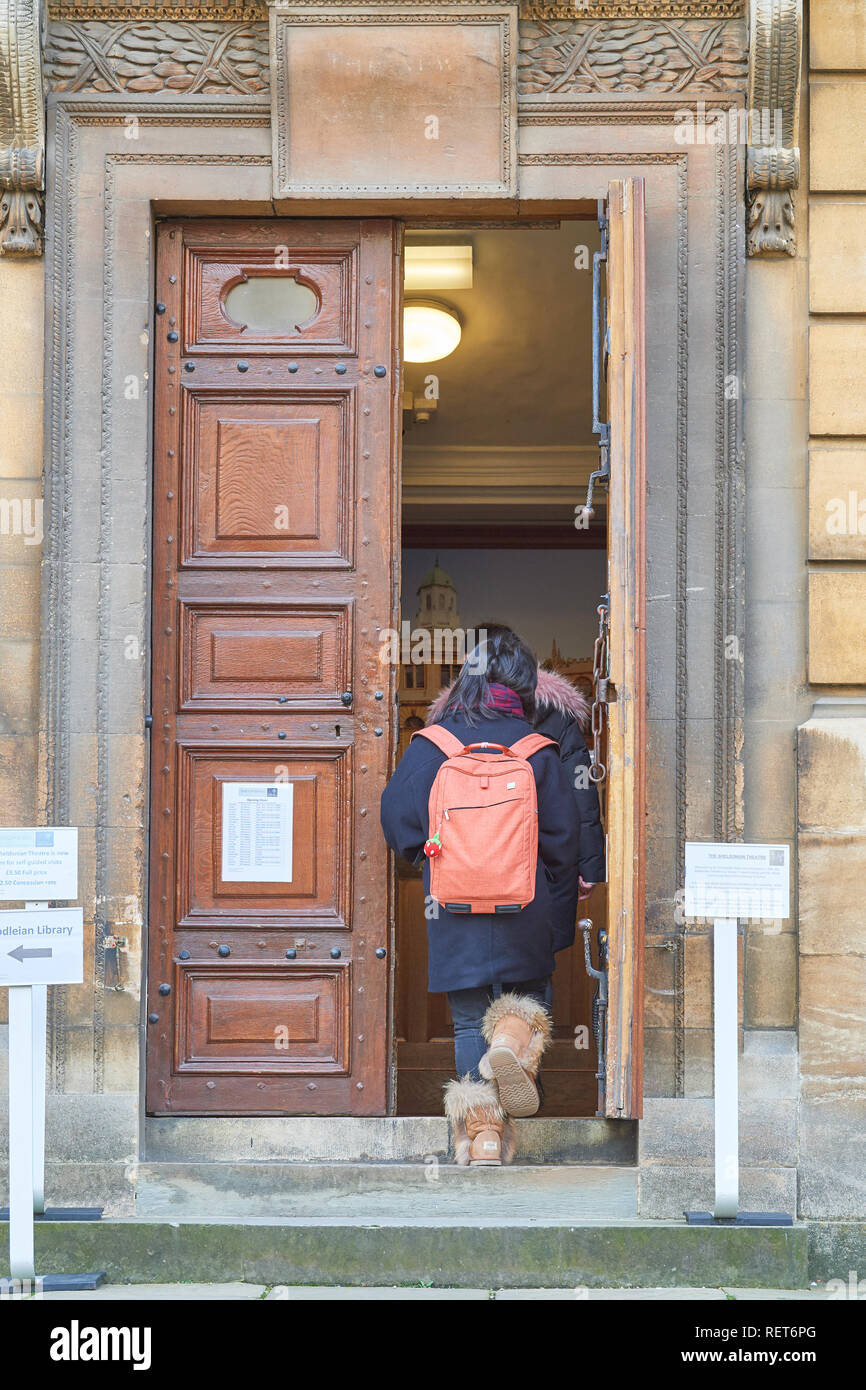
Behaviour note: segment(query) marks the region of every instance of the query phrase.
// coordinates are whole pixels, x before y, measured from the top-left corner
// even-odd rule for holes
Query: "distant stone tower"
[[[413,732],[424,725],[429,704],[442,688],[449,685],[459,673],[459,664],[447,656],[425,665],[403,665],[400,669],[399,697],[400,715],[399,755],[403,753]],[[434,633],[438,629],[452,631],[461,628],[457,605],[457,592],[451,578],[439,567],[438,556],[433,567],[426,575],[417,589],[418,607],[412,630],[422,629]]]
[[[417,591],[418,605],[414,626],[429,629],[442,628],[455,629],[461,626],[457,608],[457,591],[451,579],[439,566],[437,557],[433,567],[423,579]]]

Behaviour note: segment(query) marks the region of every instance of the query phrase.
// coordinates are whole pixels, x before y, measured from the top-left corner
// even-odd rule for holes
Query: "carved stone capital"
[[[42,0],[0,0],[0,254],[7,256],[36,256],[42,253],[45,130],[40,51],[42,20]]]
[[[800,166],[798,140],[800,83],[803,31],[803,0],[752,0],[751,13],[749,92],[748,99],[750,132],[747,159],[748,227],[747,246],[749,256],[786,254],[794,256],[796,248],[793,191],[799,186]]]

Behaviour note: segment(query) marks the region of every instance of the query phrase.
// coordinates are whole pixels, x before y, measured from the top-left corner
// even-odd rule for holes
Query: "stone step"
[[[440,1117],[292,1117],[195,1118],[191,1117],[147,1118],[144,1133],[144,1158],[149,1162],[230,1162],[268,1161],[285,1163],[334,1162],[424,1163],[425,1159],[447,1157],[450,1143],[447,1122]],[[637,1122],[584,1118],[538,1118],[518,1121],[518,1158],[521,1163],[567,1163],[633,1165],[637,1158]]]
[[[418,1163],[179,1163],[139,1164],[136,1174],[136,1214],[151,1220],[211,1221],[216,1211],[224,1221],[317,1219],[463,1222],[467,1221],[506,1222],[517,1220],[607,1221],[637,1218],[637,1169],[602,1165],[524,1165],[495,1168],[462,1168],[431,1155]]]
[[[808,1228],[691,1228],[680,1222],[597,1222],[513,1220],[493,1222],[334,1220],[259,1221],[243,1223],[107,1220],[97,1223],[47,1223],[36,1226],[36,1263],[39,1274],[104,1271],[109,1283],[242,1282],[281,1286],[290,1300],[293,1285],[425,1285],[472,1288],[573,1288],[647,1287],[806,1288],[810,1276]],[[8,1229],[0,1225],[0,1277],[7,1275]]]

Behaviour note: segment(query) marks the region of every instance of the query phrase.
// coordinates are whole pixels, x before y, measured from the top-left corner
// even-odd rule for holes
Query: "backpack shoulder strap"
[[[432,725],[412,734],[410,742],[417,737],[422,737],[433,743],[447,758],[455,756],[462,752],[464,746],[461,740],[455,735],[440,725]]]
[[[553,740],[537,733],[532,733],[524,736],[511,746],[512,753],[524,759],[528,759],[545,746],[549,745],[557,749],[559,745]]]

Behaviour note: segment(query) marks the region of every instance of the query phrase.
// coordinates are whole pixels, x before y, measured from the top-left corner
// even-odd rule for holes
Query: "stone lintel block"
[[[639,1167],[658,1165],[712,1166],[714,1159],[714,1104],[711,1098],[692,1098],[678,1099],[657,1098],[645,1100],[644,1116],[639,1129]],[[745,1166],[784,1166],[796,1163],[796,1102],[792,1100],[743,1099],[740,1108],[740,1158]]]
[[[685,1029],[684,1038],[684,1095],[689,1098],[702,1097],[711,1097],[714,1093],[714,1035],[711,1027],[693,1028]],[[738,1054],[742,1049],[742,1030],[738,1029]]]
[[[861,0],[809,0],[810,65],[812,70],[866,70],[866,10]]]
[[[861,1077],[866,1053],[866,957],[849,955],[817,956],[803,955],[800,961],[800,1035],[801,1067],[804,1077]]]
[[[824,446],[811,448],[809,459],[809,558],[813,560],[844,561],[866,560],[866,450]],[[862,233],[866,247],[866,222]]]
[[[145,822],[146,748],[144,734],[112,734],[109,739],[109,760],[108,772],[110,780],[109,823],[114,826],[130,829],[139,827]]]
[[[810,310],[814,313],[842,314],[866,311],[866,200],[846,201],[820,198],[812,201],[809,214],[809,240]]]
[[[105,1217],[126,1217],[135,1215],[134,1169],[126,1162],[108,1162],[92,1163],[79,1161],[55,1162],[47,1160],[45,1174],[49,1205],[79,1207],[90,1206],[103,1207]],[[8,1169],[5,1163],[0,1166],[0,1204],[8,1204]]]
[[[772,925],[753,923],[747,929],[745,961],[745,1018],[747,1027],[791,1029],[795,1021],[796,999],[796,938],[792,933],[778,930]]]
[[[863,904],[863,886],[866,881],[866,834],[801,832],[798,846],[798,887],[800,952],[809,955],[866,955],[866,915]]]
[[[0,637],[13,640],[31,639],[38,642],[40,635],[40,604],[41,574],[40,569],[29,563],[4,567],[0,575]],[[0,402],[0,418],[2,418],[2,402]]]
[[[39,720],[39,645],[37,641],[0,639],[0,732],[11,734],[32,734],[37,731]]]
[[[743,1100],[756,1101],[794,1100],[798,1097],[799,1073],[797,1052],[761,1053],[751,1053],[745,1048],[740,1060],[739,1073],[740,1094]],[[792,1036],[786,1030],[780,1030],[780,1036]]]
[[[46,1103],[46,1157],[49,1162],[75,1164],[93,1162],[128,1162],[138,1151],[138,1122],[139,1100],[137,1092],[96,1094],[48,1092]],[[8,1116],[5,1107],[0,1107],[0,1149],[5,1149],[8,1130]]]
[[[866,434],[866,323],[858,321],[827,321],[818,319],[811,322],[809,332],[810,402],[809,424],[812,435],[847,436]]]
[[[11,257],[0,260],[0,324],[6,349],[4,353],[3,378],[4,392],[28,395],[42,390],[44,358],[44,292],[45,272],[43,259],[21,260]]]
[[[823,718],[814,716],[798,728],[798,819],[801,832],[818,830],[866,832],[866,718]]]
[[[710,1166],[661,1165],[641,1167],[639,1174],[639,1216],[645,1219],[681,1219],[684,1211],[699,1210],[712,1210],[714,1198],[714,1169]],[[796,1215],[797,1171],[795,1167],[744,1167],[740,1168],[740,1207],[744,1210],[771,1210]]]
[[[140,1077],[139,1027],[135,1025],[106,1027],[104,1037],[104,1084],[106,1093],[131,1093],[139,1085]]]
[[[866,1148],[866,1095],[855,1099],[833,1096],[820,1100],[805,1100],[800,1106],[800,1171],[801,1215],[805,1218],[825,1218],[839,1220],[858,1218],[862,1221],[866,1212],[866,1168],[862,1159]],[[847,1278],[847,1267],[834,1272],[836,1277]]]
[[[846,1102],[853,1101],[866,1101],[866,1073],[858,1076],[848,1076],[836,1077],[800,1075],[800,1101],[813,1101],[817,1103],[829,1103],[835,1100]]]
[[[858,686],[866,684],[866,569],[853,571],[811,571],[809,577],[809,678],[813,684]]]
[[[787,1057],[796,1056],[798,1049],[797,1033],[793,1030],[769,1029],[747,1029],[744,1034],[743,1051],[745,1057],[768,1057],[782,1056]]]
[[[746,804],[745,837],[747,841],[791,842],[795,838],[796,796],[795,720],[788,718],[755,719],[747,717],[744,726],[744,769]],[[799,684],[803,675],[791,671],[792,680]],[[805,650],[799,658],[801,670],[805,663]],[[771,660],[776,661],[777,653],[773,653]]]
[[[859,1292],[862,1299],[864,1286],[861,1277],[857,1272],[866,1267],[866,1220],[861,1219],[839,1220],[817,1218],[811,1220],[809,1225],[808,1272],[810,1281],[825,1283],[832,1279],[841,1279],[845,1287],[850,1288],[851,1271],[855,1271],[854,1279],[859,1286]]]
[[[8,825],[29,825],[35,823],[38,740],[34,734],[0,734],[0,805],[3,809],[4,823]]]
[[[42,467],[43,428],[42,424],[43,398],[41,391],[11,393],[0,389],[0,418],[3,422],[2,440],[0,440],[0,472],[4,480],[22,478],[36,479],[41,477]]]
[[[676,982],[676,952],[665,948],[667,938],[660,936],[648,936],[646,942],[645,958],[644,1025],[646,1029],[665,1029],[673,1026]]]
[[[712,1021],[713,942],[711,934],[702,934],[690,931],[684,939],[685,962],[684,981],[684,1022],[687,1029],[692,1028],[698,1029],[711,1027]],[[743,937],[738,935],[738,1018],[741,1025],[743,1020]]]
[[[810,186],[813,191],[866,191],[866,148],[861,135],[866,121],[866,83],[857,76],[835,76],[815,79],[810,85]]]
[[[0,481],[0,566],[39,568],[42,559],[43,535],[45,520],[41,477],[17,477]]]
[[[675,1089],[676,1057],[675,1052],[675,1037],[673,1028],[650,1027],[646,1029],[644,1035],[644,1099],[669,1097]]]

